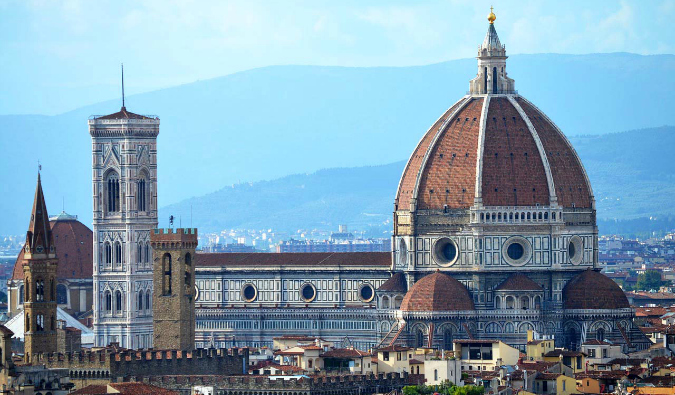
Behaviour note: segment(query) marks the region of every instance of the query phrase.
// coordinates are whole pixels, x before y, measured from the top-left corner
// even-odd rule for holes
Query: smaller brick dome
[[[599,272],[589,269],[579,274],[569,281],[563,290],[564,309],[611,309],[628,308],[630,305],[624,293],[618,285],[611,279]]]
[[[417,281],[406,294],[400,307],[401,311],[453,311],[474,310],[474,304],[470,294],[464,285],[452,277],[440,272],[435,272],[424,277]]]

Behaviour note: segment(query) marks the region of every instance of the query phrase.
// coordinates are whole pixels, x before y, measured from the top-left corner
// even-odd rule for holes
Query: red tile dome
[[[446,274],[440,272],[436,272],[425,276],[416,282],[406,294],[400,306],[400,311],[461,311],[474,309],[474,303],[466,287],[457,280]]]
[[[589,269],[579,274],[570,280],[563,290],[563,300],[565,309],[617,309],[630,307],[628,300],[621,288],[611,279],[599,272]]]
[[[93,233],[89,228],[71,216],[61,215],[50,221],[50,223],[58,262],[57,275],[57,279],[81,279],[92,278],[93,274]],[[22,265],[24,254],[23,248],[18,256],[14,266],[12,277],[13,280],[23,280],[24,276]]]
[[[554,198],[561,207],[591,208],[593,204],[592,190],[581,161],[565,136],[539,109],[517,94],[503,95],[468,95],[452,106],[424,135],[408,161],[398,187],[395,210],[441,210],[445,207],[452,209],[469,209],[479,197],[484,206],[549,206]]]

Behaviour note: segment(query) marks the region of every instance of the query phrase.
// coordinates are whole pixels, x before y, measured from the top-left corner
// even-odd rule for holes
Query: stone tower
[[[57,316],[56,293],[56,281],[57,263],[56,254],[46,206],[42,189],[40,175],[38,174],[37,186],[29,226],[26,237],[23,266],[26,295],[24,305],[25,327],[25,354],[26,362],[30,363],[34,354],[41,353],[56,352],[57,348],[56,320]]]
[[[195,250],[198,244],[197,228],[179,229],[157,229],[153,231],[150,237],[153,253],[155,291],[153,296],[154,338],[154,348],[161,349],[194,350],[195,333],[195,273]]]
[[[104,116],[93,116],[88,121],[92,144],[94,300],[94,330],[96,346],[105,346],[115,341],[122,347],[138,349],[152,347],[152,270],[150,238],[150,231],[157,227],[157,158],[156,143],[160,122],[157,117],[134,114],[122,107],[119,112]]]

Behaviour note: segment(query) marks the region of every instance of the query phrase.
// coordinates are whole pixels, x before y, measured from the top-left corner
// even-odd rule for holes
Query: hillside
[[[400,161],[381,166],[329,169],[310,174],[294,175],[270,181],[235,185],[201,197],[187,200],[162,209],[163,217],[171,214],[183,217],[183,224],[190,216],[190,206],[192,206],[193,223],[205,232],[231,228],[270,228],[289,231],[311,228],[335,229],[338,224],[344,223],[362,229],[370,229],[372,234],[391,231],[390,223],[394,194],[406,161]],[[598,215],[608,232],[623,231],[635,232],[643,227],[642,221],[627,222],[625,227],[609,226],[612,220],[622,220],[653,216],[662,219],[675,216],[675,208],[669,202],[675,194],[675,167],[669,165],[671,148],[675,146],[675,127],[663,127],[596,136],[585,136],[571,139],[586,166],[596,196]],[[660,222],[660,226],[674,226],[672,221]]]
[[[271,180],[290,174],[312,172],[325,168],[364,166],[395,162],[407,157],[421,136],[439,115],[467,91],[469,79],[475,75],[475,59],[466,59],[426,66],[394,68],[355,68],[300,66],[283,66],[262,68],[126,98],[130,111],[160,115],[162,124],[159,139],[159,177],[160,207],[195,196],[200,196],[239,182]],[[668,124],[675,83],[675,55],[648,56],[617,53],[590,55],[514,55],[509,58],[509,75],[516,79],[516,88],[540,107],[570,136],[605,133]],[[0,176],[0,184],[6,192],[0,202],[4,217],[0,225],[0,234],[23,232],[28,220],[38,160],[43,164],[44,184],[50,212],[59,212],[64,200],[66,210],[79,216],[84,223],[91,224],[90,140],[86,122],[88,115],[110,113],[120,109],[118,100],[85,107],[57,116],[0,116],[0,166],[5,169]],[[391,197],[383,204],[390,210]]]

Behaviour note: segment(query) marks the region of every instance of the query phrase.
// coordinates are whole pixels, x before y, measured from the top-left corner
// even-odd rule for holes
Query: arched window
[[[572,327],[571,327],[567,329],[566,338],[566,345],[569,350],[576,350],[578,345],[578,335],[576,330]]]
[[[50,297],[51,295],[50,301],[55,301],[56,299],[56,289],[54,285],[54,279],[51,279],[50,282]]]
[[[19,304],[23,304],[24,302],[24,286],[22,285],[20,286],[19,287],[19,293],[18,302]]]
[[[121,264],[123,259],[122,256],[122,246],[120,242],[115,242],[114,247],[114,256],[115,264]]]
[[[507,296],[505,300],[506,300],[505,304],[506,309],[514,309],[515,307],[515,302],[513,297],[511,296]]]
[[[52,331],[56,330],[56,321],[54,316],[52,314],[51,319],[51,329]]]
[[[541,309],[541,297],[539,296],[535,296],[534,301],[535,306],[533,307],[536,309]]]
[[[190,253],[186,253],[185,258],[185,266],[186,264],[185,273],[185,277],[184,279],[186,288],[186,292],[190,292],[189,288],[191,285],[192,278],[191,269],[192,262],[191,261],[191,255]]]
[[[509,322],[504,326],[504,332],[507,333],[514,333],[515,331],[515,329],[513,323]]]
[[[44,280],[40,279],[36,281],[36,301],[44,301]]]
[[[605,330],[602,328],[598,328],[596,331],[596,340],[603,341],[604,341],[605,337]]]
[[[107,313],[111,313],[112,311],[112,297],[110,291],[105,291],[104,295],[105,303],[105,310]]]
[[[529,309],[530,302],[530,298],[526,296],[523,296],[521,299],[521,309],[525,310]]]
[[[26,319],[25,330],[28,331],[32,331],[32,329],[30,325],[30,315],[27,314],[25,315]]]
[[[44,329],[44,315],[37,315],[36,318],[36,331],[43,331]]]
[[[414,345],[418,348],[423,348],[424,346],[424,333],[420,328],[416,333],[416,345]]]
[[[58,284],[57,287],[57,296],[56,298],[57,304],[67,304],[68,302],[68,291],[67,287],[63,284]]]
[[[137,207],[138,211],[147,211],[147,207],[146,205],[147,201],[146,188],[146,180],[144,175],[140,176],[142,177],[137,182]]]
[[[493,76],[492,85],[493,85],[492,90],[493,93],[498,93],[498,89],[497,78],[498,80],[497,72],[497,68],[495,67],[493,67],[493,71],[492,78]]]
[[[488,71],[486,66],[484,69],[484,83],[483,87],[484,92],[482,93],[487,93],[488,81]]]
[[[146,301],[145,306],[147,310],[151,310],[152,306],[151,305],[151,294],[150,290],[148,290],[145,295]]]
[[[447,351],[453,350],[453,335],[452,328],[449,327],[445,329],[443,338],[444,350],[449,350]]]
[[[115,213],[120,211],[120,193],[119,178],[116,172],[112,171],[108,176],[106,180],[106,188],[107,210],[110,213]]]
[[[108,265],[112,264],[112,247],[110,243],[105,241],[104,246],[104,261],[106,265]]]
[[[137,307],[139,311],[141,311],[143,310],[143,306],[144,296],[143,290],[140,290],[138,294],[138,305]]]
[[[144,248],[144,261],[145,263],[149,263],[151,262],[150,257],[150,248],[149,243],[145,243]]]
[[[118,290],[116,291],[115,292],[115,312],[119,314],[121,313],[123,309],[122,300],[122,293]]]
[[[385,309],[389,309],[391,307],[390,305],[390,301],[388,296],[383,296],[381,302],[381,308]]]
[[[172,271],[171,255],[169,253],[165,253],[162,259],[163,275],[162,291],[162,295],[171,295],[172,291],[171,289]]]
[[[143,243],[141,242],[140,241],[137,245],[137,263],[142,263],[144,262],[143,249]]]
[[[495,299],[495,307],[496,309],[500,309],[502,308],[502,304],[501,302],[502,300],[500,296],[496,296]]]

